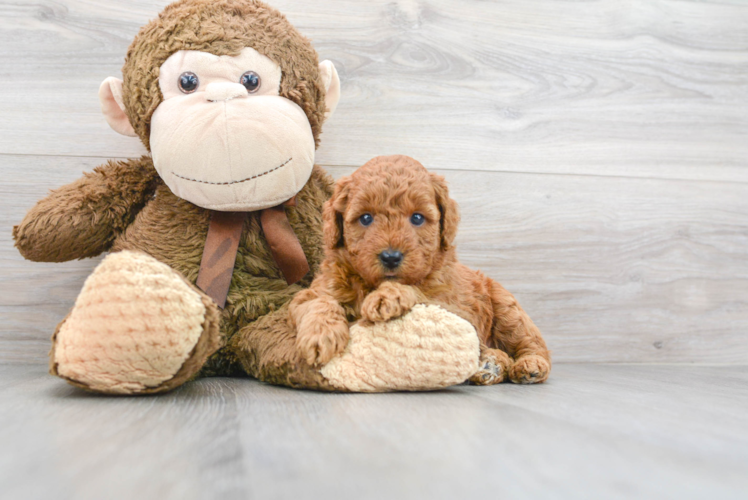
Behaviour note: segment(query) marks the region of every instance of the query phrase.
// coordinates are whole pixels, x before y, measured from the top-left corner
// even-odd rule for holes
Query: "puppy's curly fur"
[[[387,156],[372,159],[353,174],[338,181],[333,196],[324,206],[325,259],[310,288],[297,294],[290,305],[291,320],[297,331],[296,345],[302,357],[312,364],[323,365],[345,348],[349,338],[348,324],[358,320],[381,322],[404,315],[417,303],[437,304],[469,321],[477,330],[481,343],[481,368],[470,380],[476,384],[489,385],[508,379],[516,383],[537,383],[547,380],[551,366],[550,354],[538,329],[509,292],[492,279],[459,263],[453,245],[459,220],[457,205],[449,196],[444,178],[429,172],[418,162],[406,156]],[[382,252],[401,252],[401,263],[388,263]]]

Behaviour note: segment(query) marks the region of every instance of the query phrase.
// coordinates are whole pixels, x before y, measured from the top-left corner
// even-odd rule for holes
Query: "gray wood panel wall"
[[[314,43],[321,57],[335,62],[341,77],[343,97],[336,113],[325,127],[317,161],[338,178],[378,154],[407,153],[448,178],[463,215],[458,241],[461,260],[495,278],[515,293],[545,334],[558,362],[748,363],[748,3],[656,0],[627,1],[331,0],[322,1],[278,0],[272,2]],[[100,115],[97,88],[105,76],[119,76],[126,48],[139,28],[168,2],[151,0],[0,0],[0,312],[0,361],[43,363],[50,333],[68,309],[97,260],[57,264],[26,263],[13,248],[10,231],[37,198],[110,158],[140,156],[144,151],[138,141],[114,134]]]

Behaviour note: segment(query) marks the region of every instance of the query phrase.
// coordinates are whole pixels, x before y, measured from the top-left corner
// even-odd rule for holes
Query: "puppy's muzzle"
[[[381,261],[385,268],[393,270],[400,266],[402,262],[404,257],[402,252],[395,250],[389,249],[382,252],[378,255],[379,260]]]

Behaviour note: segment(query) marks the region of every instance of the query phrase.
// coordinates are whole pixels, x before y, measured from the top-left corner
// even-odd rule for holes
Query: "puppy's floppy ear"
[[[323,230],[325,247],[330,249],[339,248],[344,246],[343,228],[343,216],[348,200],[348,196],[350,185],[352,180],[350,176],[339,179],[334,188],[333,196],[325,203],[323,210]]]
[[[431,181],[435,191],[436,200],[440,213],[440,223],[441,249],[445,251],[451,248],[457,232],[457,229],[460,218],[458,210],[457,203],[449,197],[449,191],[444,177],[431,172]]]

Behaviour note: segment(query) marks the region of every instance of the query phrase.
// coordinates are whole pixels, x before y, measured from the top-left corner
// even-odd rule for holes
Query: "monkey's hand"
[[[417,290],[410,286],[394,282],[385,281],[373,292],[368,295],[364,300],[361,309],[361,314],[364,319],[373,322],[382,322],[402,316],[408,312],[419,302],[423,302],[423,298]]]
[[[313,289],[307,289],[296,295],[290,306],[290,314],[291,322],[296,329],[296,346],[300,356],[310,365],[317,366],[326,364],[335,356],[344,350],[349,340],[349,329],[344,310],[341,305],[330,296],[322,295],[317,295]]]
[[[149,157],[124,161],[111,161],[72,183],[53,191],[29,211],[21,223],[12,229],[16,247],[25,258],[33,261],[58,262],[95,256],[109,249],[117,234],[127,227],[155,189],[159,178]]]

